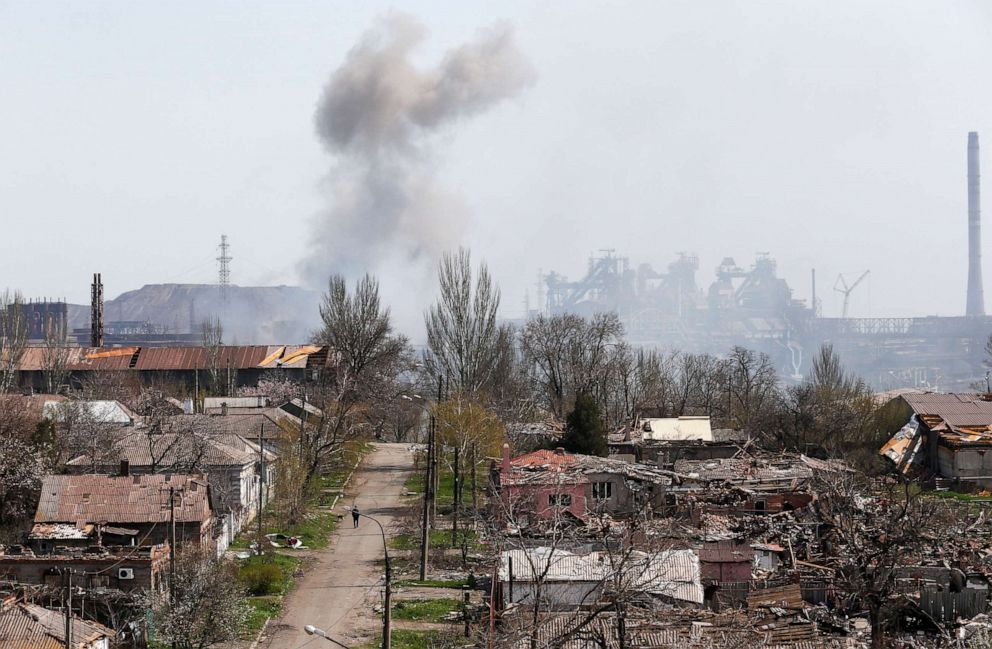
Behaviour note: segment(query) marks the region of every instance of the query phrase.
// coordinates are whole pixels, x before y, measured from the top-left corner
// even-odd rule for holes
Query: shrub
[[[280,591],[283,578],[282,572],[278,566],[273,563],[251,563],[242,567],[239,573],[239,577],[247,591],[254,596],[274,594]]]

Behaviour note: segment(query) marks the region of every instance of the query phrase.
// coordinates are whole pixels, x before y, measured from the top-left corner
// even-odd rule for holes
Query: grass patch
[[[413,587],[436,588],[453,588],[460,589],[471,584],[468,579],[452,580],[400,580],[394,583],[398,587]]]
[[[267,619],[276,617],[281,612],[281,598],[263,597],[253,597],[247,599],[247,604],[250,609],[246,631],[246,636],[253,636],[259,632]]]
[[[398,550],[414,550],[420,548],[421,537],[419,533],[395,535],[389,539],[389,547]],[[460,530],[457,534],[457,542],[453,547],[460,548],[464,538],[469,551],[478,550],[483,547],[479,542],[478,533],[472,530]],[[430,533],[430,548],[451,547],[451,530],[432,529]]]
[[[979,503],[987,503],[992,502],[992,496],[972,494],[968,494],[950,491],[932,491],[928,495],[939,498],[950,499],[962,502]]]
[[[260,556],[253,556],[238,564],[238,578],[250,582],[259,579],[259,573],[264,573],[268,569],[274,568],[277,572],[273,576],[274,578],[266,580],[266,588],[258,588],[258,595],[281,595],[286,593],[292,585],[295,573],[303,560],[294,557],[276,553],[268,553]]]
[[[437,501],[439,506],[443,504],[451,505],[454,501],[454,475],[450,468],[443,463],[439,461],[439,474]],[[425,472],[422,460],[415,470],[404,483],[405,491],[423,495]],[[472,497],[470,467],[464,467],[462,478],[463,482],[462,487],[463,506],[470,506]],[[480,461],[476,470],[477,477],[476,492],[481,499],[485,494],[485,486],[486,466]]]
[[[436,649],[443,646],[452,646],[444,642],[448,637],[437,631],[421,631],[394,629],[391,633],[391,646],[395,649]],[[381,637],[373,642],[363,645],[358,649],[377,649],[382,646]]]
[[[393,606],[393,618],[398,619],[437,623],[446,622],[445,617],[454,611],[460,613],[462,604],[459,600],[448,598],[398,601]]]

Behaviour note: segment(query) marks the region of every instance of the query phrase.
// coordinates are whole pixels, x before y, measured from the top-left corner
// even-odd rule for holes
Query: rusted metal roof
[[[750,546],[744,545],[727,546],[725,545],[703,545],[698,552],[700,561],[708,563],[733,563],[752,562],[754,558],[754,550]]]
[[[72,371],[108,371],[132,369],[151,371],[207,370],[211,368],[244,370],[249,369],[304,369],[312,365],[311,358],[318,359],[316,365],[326,365],[328,358],[326,348],[312,345],[292,345],[288,346],[222,346],[215,348],[201,346],[189,347],[172,347],[66,348],[66,367]],[[29,347],[25,351],[18,366],[21,371],[44,371],[47,351],[44,347]]]
[[[748,609],[752,610],[771,607],[792,610],[802,610],[805,606],[803,600],[799,583],[791,583],[786,585],[758,590],[751,591],[748,595]]]
[[[126,524],[167,522],[170,516],[169,495],[170,488],[176,489],[174,519],[180,522],[202,522],[212,515],[207,484],[203,477],[179,474],[157,474],[152,475],[118,476],[94,475],[49,475],[44,478],[35,518],[35,523],[115,523]]]
[[[134,367],[138,370],[200,370],[212,368],[227,369],[248,369],[257,367],[269,354],[269,346],[222,346],[217,348],[203,347],[150,347],[141,349]]]
[[[78,358],[68,364],[68,369],[75,371],[117,371],[129,369],[133,359],[141,349],[137,347],[125,347],[121,348],[95,348],[81,349]]]

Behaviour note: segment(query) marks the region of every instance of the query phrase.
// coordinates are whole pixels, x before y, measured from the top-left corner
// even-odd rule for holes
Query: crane
[[[838,292],[843,293],[844,297],[842,311],[842,317],[847,319],[849,306],[850,296],[854,289],[870,274],[870,270],[866,270],[849,286],[843,274],[839,274],[833,288]]]

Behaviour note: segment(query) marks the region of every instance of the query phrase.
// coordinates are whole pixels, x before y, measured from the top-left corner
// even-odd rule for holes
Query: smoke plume
[[[390,14],[362,38],[331,77],[320,98],[315,117],[316,135],[335,160],[330,175],[331,207],[316,216],[310,252],[301,267],[307,279],[321,287],[331,271],[354,275],[380,267],[385,261],[404,263],[430,260],[457,242],[469,215],[457,197],[443,190],[436,177],[433,157],[436,136],[462,120],[481,113],[519,92],[534,80],[532,68],[515,46],[510,29],[498,26],[480,32],[477,39],[447,52],[433,69],[420,69],[409,60],[413,51],[428,36],[425,28],[410,17]]]

